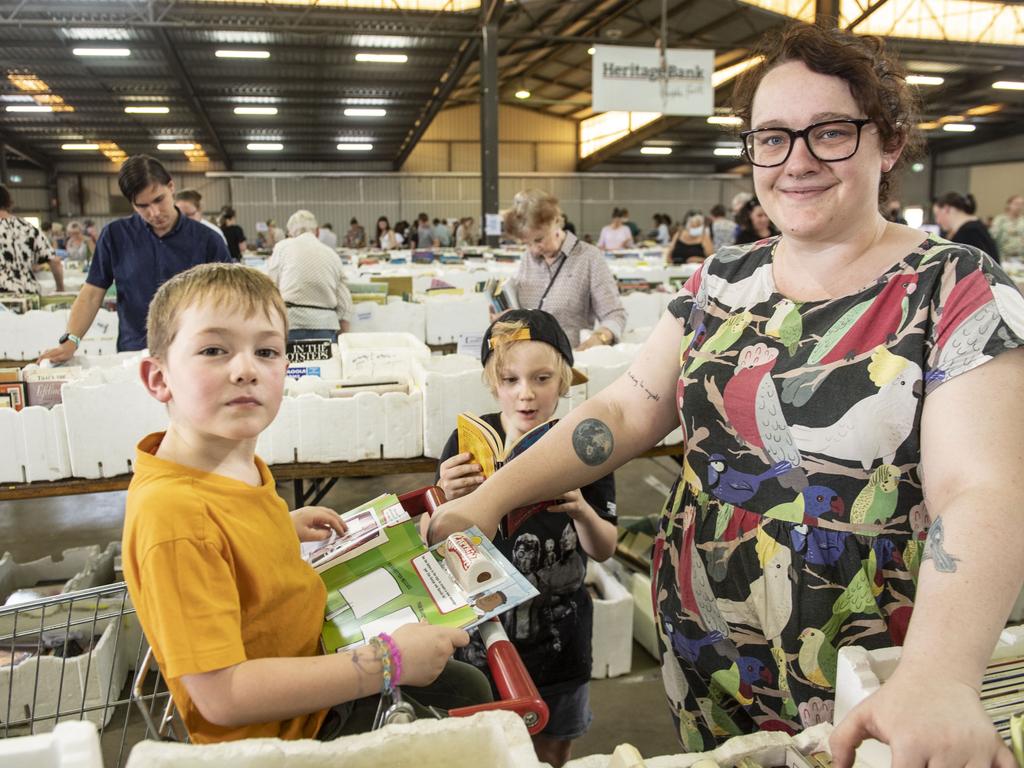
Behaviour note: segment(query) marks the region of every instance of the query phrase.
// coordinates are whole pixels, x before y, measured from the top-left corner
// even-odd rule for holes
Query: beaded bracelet
[[[402,675],[402,658],[400,650],[392,637],[387,633],[380,633],[378,636],[383,643],[387,646],[392,664],[391,677],[392,675],[392,686],[399,686]]]

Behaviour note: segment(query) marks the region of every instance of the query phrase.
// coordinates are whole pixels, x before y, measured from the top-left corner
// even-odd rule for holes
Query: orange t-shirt
[[[128,490],[122,550],[125,580],[140,621],[192,740],[199,743],[261,737],[314,738],[325,716],[325,710],[287,720],[229,728],[210,724],[194,705],[180,677],[227,668],[250,659],[317,656],[326,600],[325,586],[311,567],[300,558],[300,545],[285,502],[277,495],[272,474],[262,460],[255,458],[263,482],[257,487],[155,457],[163,432],[146,436],[137,446],[135,474]]]

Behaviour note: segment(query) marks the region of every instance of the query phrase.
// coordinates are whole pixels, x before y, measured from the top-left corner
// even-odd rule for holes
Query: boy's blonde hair
[[[173,277],[161,286],[150,304],[147,320],[148,347],[151,357],[163,358],[177,334],[180,314],[188,308],[208,301],[231,310],[241,309],[248,317],[261,312],[272,321],[274,311],[282,319],[286,338],[288,326],[287,311],[278,289],[269,277],[255,269],[239,265],[223,263],[208,263],[193,267]]]
[[[492,328],[493,351],[487,359],[483,372],[483,379],[490,389],[492,396],[496,397],[502,371],[510,350],[516,345],[530,340],[528,336],[524,338],[515,338],[520,332],[528,330],[528,325],[522,321],[499,321],[495,322]],[[559,396],[567,396],[573,377],[572,369],[556,348],[545,342],[535,342],[547,345],[556,361],[555,365],[559,381]]]

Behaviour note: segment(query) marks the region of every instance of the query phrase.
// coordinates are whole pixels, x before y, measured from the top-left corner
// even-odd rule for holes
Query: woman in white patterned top
[[[541,190],[534,189],[517,192],[512,208],[502,214],[505,233],[526,243],[528,250],[512,283],[521,307],[525,309],[544,309],[556,318],[574,347],[579,350],[601,345],[609,345],[620,339],[625,329],[626,315],[615,280],[600,250],[563,229],[564,218],[556,198]],[[589,338],[581,344],[580,337],[582,329],[594,329]]]
[[[36,227],[11,213],[13,205],[11,196],[6,186],[0,185],[0,292],[27,293],[39,293],[40,287],[34,272],[42,265],[48,263],[54,276],[57,291],[63,291],[63,266],[47,239]]]

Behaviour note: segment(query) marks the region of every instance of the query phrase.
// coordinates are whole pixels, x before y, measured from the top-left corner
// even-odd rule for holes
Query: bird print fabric
[[[849,295],[831,300],[799,302],[777,293],[771,271],[776,239],[723,249],[703,264],[668,307],[683,329],[677,403],[686,444],[682,470],[665,503],[652,557],[652,593],[665,669],[668,698],[685,750],[704,751],[731,735],[760,729],[794,732],[832,718],[837,649],[852,644],[873,648],[902,644],[911,615],[928,523],[920,471],[920,423],[925,398],[945,382],[1024,342],[1024,298],[998,265],[978,250],[930,236],[873,283]]]

